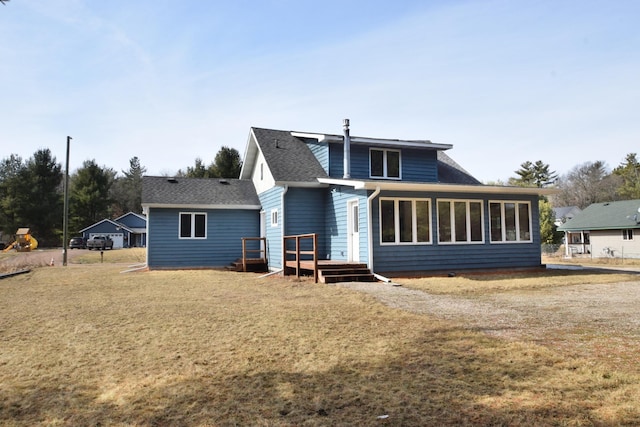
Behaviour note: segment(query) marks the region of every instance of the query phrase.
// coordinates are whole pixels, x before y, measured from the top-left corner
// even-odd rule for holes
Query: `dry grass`
[[[638,273],[622,273],[585,269],[587,270],[543,270],[536,272],[477,274],[459,274],[453,277],[430,277],[406,279],[398,278],[393,281],[408,287],[435,294],[450,295],[478,295],[499,292],[519,290],[530,290],[573,285],[616,283],[630,281],[638,281],[640,277]]]
[[[161,271],[121,274],[122,265],[96,263],[37,269],[27,274],[0,281],[0,423],[4,425],[247,425],[270,426],[330,425],[629,425],[640,424],[640,378],[636,375],[607,369],[599,360],[571,357],[545,346],[493,338],[451,322],[386,307],[368,296],[347,289],[277,278],[259,279],[256,275],[213,271]]]

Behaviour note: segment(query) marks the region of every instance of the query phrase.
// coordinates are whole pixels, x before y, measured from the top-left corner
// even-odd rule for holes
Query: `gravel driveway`
[[[569,342],[573,348],[586,347],[583,352],[589,354],[589,344],[599,340],[613,339],[621,346],[619,350],[628,352],[632,347],[640,352],[640,285],[640,281],[597,285],[576,285],[530,290],[508,291],[469,297],[465,296],[436,295],[388,283],[345,283],[338,285],[372,295],[386,305],[411,312],[430,315],[459,323],[464,327],[507,339],[524,339],[544,343],[552,341],[557,345]]]

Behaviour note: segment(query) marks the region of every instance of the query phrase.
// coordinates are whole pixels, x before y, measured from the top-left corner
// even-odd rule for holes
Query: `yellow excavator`
[[[38,244],[37,239],[30,234],[30,228],[19,228],[16,233],[15,240],[11,242],[8,246],[4,248],[3,252],[7,252],[13,249],[17,250],[19,252],[28,252],[37,248]]]

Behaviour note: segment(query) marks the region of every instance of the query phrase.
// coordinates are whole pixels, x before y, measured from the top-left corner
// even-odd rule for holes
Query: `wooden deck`
[[[297,276],[313,276],[316,283],[327,283],[350,282],[358,281],[363,282],[369,282],[376,281],[375,277],[368,268],[366,264],[332,260],[322,260],[315,262],[311,260],[303,260],[298,263],[292,260],[287,262],[286,268],[291,272],[298,271]]]

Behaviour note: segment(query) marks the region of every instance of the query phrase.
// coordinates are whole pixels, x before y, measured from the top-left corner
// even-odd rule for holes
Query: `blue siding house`
[[[114,248],[145,247],[147,238],[147,220],[145,216],[132,212],[130,212],[114,219],[104,219],[85,228],[79,231],[83,237],[88,238],[99,235],[105,235],[111,237],[114,243]]]
[[[282,269],[283,236],[315,233],[318,237],[318,255],[323,260],[366,263],[372,272],[389,276],[451,270],[538,267],[541,261],[538,204],[539,195],[551,192],[545,189],[483,185],[446,154],[453,146],[424,140],[402,140],[350,136],[349,123],[346,119],[342,135],[251,128],[239,179],[231,180],[143,177],[143,206],[148,219],[148,267],[153,268],[174,268],[223,267],[241,256],[241,237],[265,237],[268,263],[270,270]],[[193,234],[184,236],[184,226]]]

